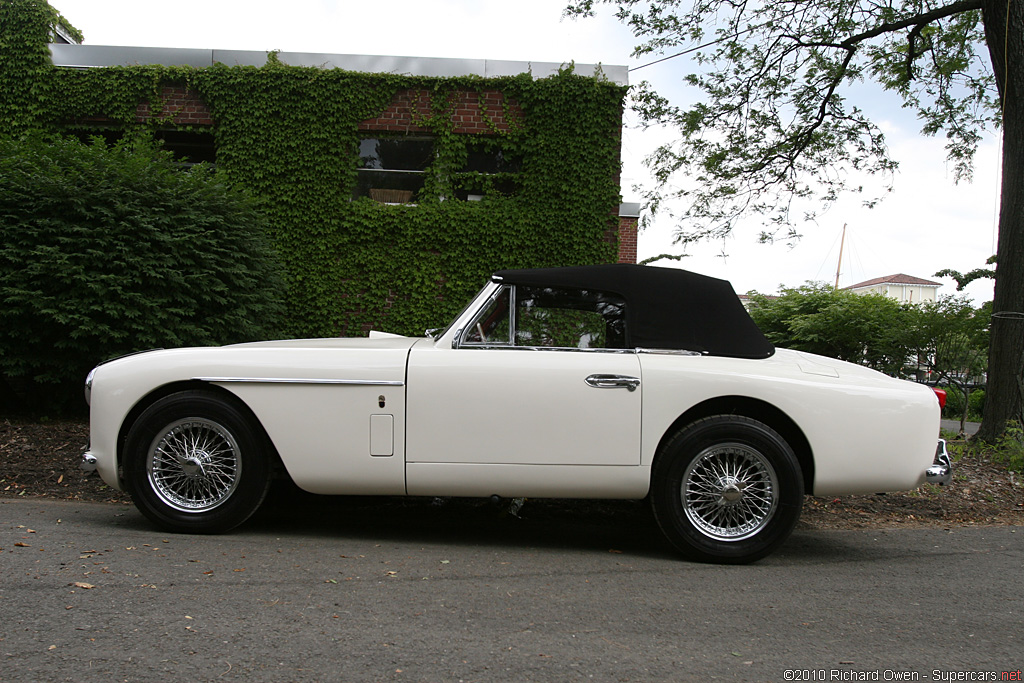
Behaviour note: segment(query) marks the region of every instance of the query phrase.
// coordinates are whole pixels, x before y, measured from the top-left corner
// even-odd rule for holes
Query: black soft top
[[[749,316],[729,282],[679,269],[623,264],[497,271],[493,276],[494,281],[524,286],[585,289],[616,294],[626,301],[627,347],[694,351],[709,355],[744,358],[766,358],[774,354],[774,348]]]

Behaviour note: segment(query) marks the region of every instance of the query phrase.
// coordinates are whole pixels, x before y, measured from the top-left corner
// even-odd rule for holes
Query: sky
[[[645,67],[653,58],[631,58],[636,39],[612,16],[611,7],[600,7],[596,18],[563,19],[564,0],[392,0],[380,5],[359,0],[176,0],[173,4],[134,0],[49,0],[71,24],[83,32],[86,44],[483,59],[542,62],[624,65],[631,68],[630,84],[648,80],[659,93],[680,104],[696,96],[680,83],[688,65],[676,59]],[[990,133],[977,152],[973,182],[955,184],[951,166],[946,162],[943,138],[922,137],[919,123],[893,99],[881,93],[864,103],[886,134],[891,153],[900,164],[892,192],[873,209],[863,208],[857,198],[842,199],[814,222],[797,226],[803,237],[793,248],[781,242],[766,245],[756,242],[762,226],[755,218],[741,222],[728,239],[687,247],[685,260],[658,263],[730,280],[738,293],[754,290],[768,294],[809,281],[835,282],[842,242],[841,287],[898,272],[943,283],[939,295],[956,294],[954,280],[933,276],[944,267],[965,272],[981,266],[995,252],[1000,155],[998,138]],[[654,184],[642,160],[659,145],[671,139],[671,131],[639,128],[633,115],[627,112],[623,137],[622,201],[641,202],[643,188]],[[660,215],[638,238],[638,259],[682,250],[672,242],[675,224]],[[982,280],[964,291],[977,305],[992,298],[991,280]],[[880,187],[876,178],[864,177],[865,188]]]

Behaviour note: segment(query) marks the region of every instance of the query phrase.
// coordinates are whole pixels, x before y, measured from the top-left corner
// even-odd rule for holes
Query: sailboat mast
[[[844,223],[842,235],[841,240],[839,256],[837,266],[836,276],[835,280],[834,289],[838,291],[839,279],[841,270],[841,266],[842,260],[846,229],[847,225]]]

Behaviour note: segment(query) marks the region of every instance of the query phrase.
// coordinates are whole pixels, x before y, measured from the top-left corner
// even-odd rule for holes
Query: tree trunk
[[[1024,420],[1024,292],[1024,2],[1007,2],[1003,0],[986,0],[983,12],[986,37],[1003,107],[1003,148],[1001,200],[996,272],[985,407],[982,424],[976,436],[979,440],[992,442],[1002,434],[1009,419]]]

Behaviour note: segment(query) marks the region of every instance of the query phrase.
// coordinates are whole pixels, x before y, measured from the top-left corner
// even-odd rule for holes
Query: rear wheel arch
[[[691,424],[712,415],[733,415],[750,418],[764,424],[777,432],[789,445],[796,456],[800,466],[806,494],[812,495],[815,471],[813,453],[809,442],[801,429],[791,417],[775,406],[763,400],[740,396],[723,396],[707,400],[692,407],[675,420],[662,437],[655,454],[655,460],[670,440],[677,434]]]
[[[787,441],[773,428],[753,418],[730,414],[714,414],[686,424],[663,445],[652,467],[650,502],[656,521],[670,544],[687,558],[699,561],[725,563],[747,563],[763,558],[784,543],[799,519],[803,502],[804,488],[799,462]]]

